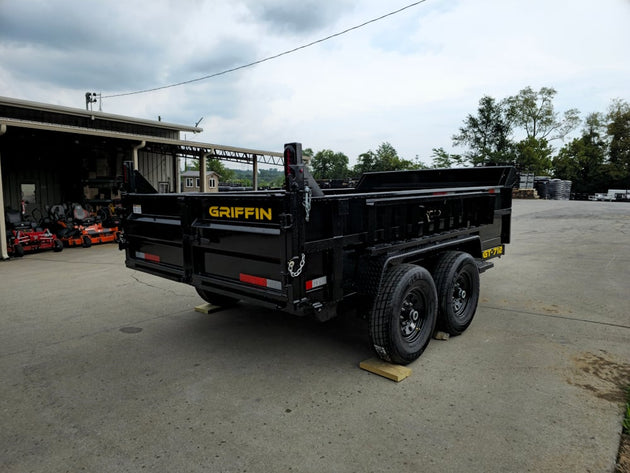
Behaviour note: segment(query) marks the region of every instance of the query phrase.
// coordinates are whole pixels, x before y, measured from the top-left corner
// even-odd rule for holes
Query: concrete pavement
[[[513,242],[493,269],[483,274],[480,306],[472,326],[461,336],[445,341],[432,341],[422,357],[411,365],[413,375],[399,384],[358,369],[359,362],[372,356],[364,323],[348,316],[322,324],[246,305],[207,316],[193,310],[201,301],[191,287],[124,269],[123,256],[114,245],[66,249],[60,253],[41,253],[0,263],[0,471],[7,472],[209,472],[524,472],[613,472],[621,428],[623,389],[630,384],[630,205],[618,203],[538,201],[514,201]]]

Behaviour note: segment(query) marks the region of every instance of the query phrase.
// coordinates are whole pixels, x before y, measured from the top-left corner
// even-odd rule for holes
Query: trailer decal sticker
[[[483,251],[482,255],[483,259],[486,259],[497,256],[500,256],[504,254],[504,247],[502,246],[498,246]]]
[[[272,221],[272,208],[246,207],[211,206],[209,208],[209,216],[216,218],[243,219],[248,220],[265,220]]]

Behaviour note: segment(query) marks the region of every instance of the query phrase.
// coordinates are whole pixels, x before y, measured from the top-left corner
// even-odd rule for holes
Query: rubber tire
[[[89,236],[85,235],[83,235],[82,238],[82,247],[84,248],[88,248],[92,246],[92,241]]]
[[[213,305],[224,307],[229,307],[233,306],[237,304],[239,300],[231,297],[217,294],[210,291],[195,288],[199,296],[207,302]]]
[[[375,350],[379,357],[388,362],[399,364],[408,364],[420,356],[430,341],[435,328],[437,317],[437,291],[432,277],[428,270],[420,266],[409,264],[403,264],[392,267],[384,276],[382,283],[369,318],[369,332],[371,341]],[[412,295],[420,296],[422,300],[422,309],[420,315],[422,322],[413,335],[407,337],[402,333],[401,315],[403,311],[403,303]]]
[[[19,243],[18,243],[14,245],[14,255],[17,257],[22,257],[25,255],[25,251],[23,246]]]
[[[53,242],[53,251],[56,252],[60,252],[63,250],[64,246],[62,241],[58,239],[54,239]]]
[[[468,253],[456,251],[450,251],[444,253],[437,262],[434,272],[434,278],[437,290],[439,303],[438,318],[438,329],[454,336],[462,334],[470,325],[474,317],[478,304],[480,289],[479,271],[474,258]],[[457,281],[462,282],[463,277],[466,293],[463,307],[458,308],[457,305],[462,302],[462,298],[456,299],[455,294]]]

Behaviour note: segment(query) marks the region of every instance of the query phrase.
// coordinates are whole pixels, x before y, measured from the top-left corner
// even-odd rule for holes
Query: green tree
[[[562,139],[580,125],[579,111],[573,108],[566,111],[562,117],[554,110],[553,99],[557,93],[554,88],[543,87],[537,92],[530,87],[526,87],[517,94],[506,99],[507,112],[516,127],[522,128],[525,132],[527,138],[544,139],[549,141],[560,138]]]
[[[452,137],[454,146],[467,146],[469,151],[464,154],[465,159],[475,166],[490,164],[512,163],[514,156],[513,143],[509,140],[512,128],[512,118],[504,101],[498,102],[490,96],[483,96],[480,100],[476,116],[468,115],[458,133]]]
[[[233,178],[233,171],[225,166],[220,160],[216,159],[209,159],[206,166],[207,170],[216,172],[220,177],[221,181],[226,181]]]
[[[310,166],[313,171],[313,176],[317,179],[343,179],[349,176],[349,172],[348,166],[349,162],[348,156],[340,152],[335,153],[331,150],[326,149],[318,152],[314,155],[311,161]]]
[[[605,132],[604,118],[598,113],[592,113],[585,118],[585,126],[582,132],[582,136],[573,140],[559,150],[558,154],[553,160],[554,176],[558,178],[572,180],[572,191],[580,193],[594,193],[602,190],[607,187],[606,164],[607,143],[604,138]]]
[[[216,159],[206,159],[206,171],[213,171],[219,174],[221,181],[228,181],[234,178],[234,173],[232,169],[226,168],[220,160]],[[193,159],[192,161],[188,160],[185,165],[185,170],[191,170],[198,171],[199,167],[200,159]]]
[[[546,139],[540,138],[528,137],[521,141],[515,145],[515,155],[513,164],[518,168],[539,175],[547,175],[551,172],[552,166],[552,158],[553,150]]]
[[[354,175],[359,175],[365,172],[380,171],[407,170],[418,169],[424,166],[417,160],[413,161],[401,159],[393,146],[387,142],[383,142],[375,152],[371,150],[358,156],[358,163],[354,166],[353,171]]]
[[[607,117],[608,119],[607,132],[610,139],[609,158],[609,163],[610,188],[630,188],[630,105],[625,100],[617,99],[611,103]]]
[[[353,167],[353,174],[358,176],[365,172],[370,172],[376,170],[375,168],[376,154],[371,150],[363,154],[359,155],[357,164]]]
[[[432,168],[443,168],[460,167],[464,165],[466,160],[463,156],[455,154],[451,154],[447,152],[441,147],[439,148],[433,148],[432,161]]]
[[[314,155],[314,151],[310,148],[307,148],[302,150],[302,154],[304,163],[307,165],[308,169],[312,172],[312,167],[311,162]]]

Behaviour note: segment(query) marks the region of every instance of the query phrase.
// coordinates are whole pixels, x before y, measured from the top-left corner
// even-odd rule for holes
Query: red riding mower
[[[65,205],[56,205],[50,208],[49,212],[52,219],[56,221],[56,233],[65,246],[76,246],[89,247],[93,244],[113,242],[117,242],[119,238],[119,232],[117,227],[112,228],[103,226],[97,218],[93,216],[79,204],[75,203],[69,208]]]
[[[5,219],[7,227],[8,253],[21,258],[27,252],[33,252],[52,249],[53,251],[58,252],[63,250],[63,243],[46,227],[42,227],[43,219],[36,222],[35,219],[23,214],[19,211],[8,208],[5,211]]]

